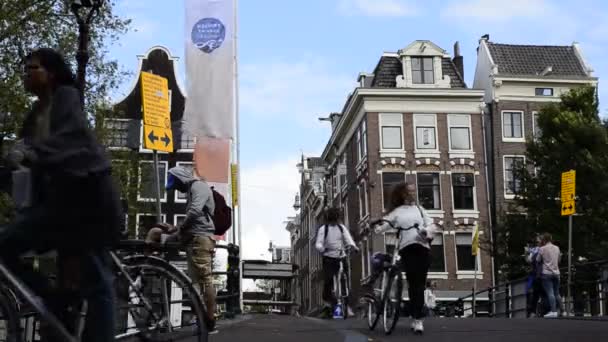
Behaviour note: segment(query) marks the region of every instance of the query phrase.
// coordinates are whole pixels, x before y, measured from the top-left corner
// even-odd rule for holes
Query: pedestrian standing
[[[548,233],[543,233],[541,241],[541,246],[539,250],[539,255],[542,268],[541,280],[550,306],[550,312],[545,315],[546,318],[553,318],[558,316],[558,304],[560,301],[559,286],[560,288],[560,279],[559,260],[561,255],[560,248],[552,243],[552,236]]]

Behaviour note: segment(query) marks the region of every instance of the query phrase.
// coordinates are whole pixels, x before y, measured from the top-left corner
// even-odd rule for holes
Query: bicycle
[[[397,230],[397,243],[392,256],[390,264],[384,264],[381,277],[378,278],[381,284],[380,289],[373,287],[373,297],[368,304],[368,326],[370,330],[373,330],[377,324],[381,313],[383,318],[383,327],[386,335],[390,335],[398,322],[401,305],[403,289],[403,278],[400,266],[399,246],[401,237],[401,232],[413,229],[419,230],[419,225],[417,224],[407,228],[402,228],[394,225],[389,221],[382,219],[370,222],[370,228],[386,222],[391,228]]]
[[[333,291],[336,298],[341,308],[340,313],[340,318],[344,319],[348,319],[348,300],[350,293],[350,286],[348,276],[344,266],[345,262],[347,264],[346,268],[350,269],[348,265],[349,261],[348,254],[341,250],[340,253],[339,264],[339,268],[338,272],[334,275],[333,280]]]
[[[208,342],[208,332],[205,324],[206,309],[190,280],[183,272],[163,258],[166,250],[178,247],[170,244],[164,246],[137,241],[121,241],[117,250],[109,252],[116,276],[117,300],[125,305],[117,306],[117,316],[123,316],[128,323],[115,336],[115,341],[175,341],[184,340],[202,342]],[[0,322],[5,322],[0,327],[7,326],[6,342],[20,342],[23,338],[19,320],[26,314],[19,309],[23,303],[29,304],[40,318],[48,324],[50,330],[65,342],[79,342],[86,319],[86,300],[81,301],[78,315],[75,319],[73,333],[50,311],[40,298],[30,289],[0,261]],[[173,310],[176,306],[185,306],[191,313],[185,317],[174,317]],[[121,250],[135,251],[136,254],[119,253]],[[151,255],[155,252],[160,255]]]

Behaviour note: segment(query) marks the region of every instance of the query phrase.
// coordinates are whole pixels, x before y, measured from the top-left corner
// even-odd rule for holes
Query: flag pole
[[[243,281],[242,274],[242,257],[243,253],[241,221],[241,207],[242,203],[241,192],[241,176],[240,143],[239,103],[238,60],[238,46],[237,42],[238,38],[238,0],[234,0],[234,35],[233,39],[234,49],[234,72],[235,102],[234,106],[235,110],[236,136],[236,157],[237,163],[236,167],[237,171],[237,196],[238,200],[237,211],[237,224],[238,236],[239,256],[239,293],[240,291],[239,303],[241,312],[243,312],[243,292],[242,285]]]

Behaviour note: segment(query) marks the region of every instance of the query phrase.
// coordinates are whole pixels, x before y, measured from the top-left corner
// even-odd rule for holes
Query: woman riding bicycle
[[[86,299],[88,306],[86,325],[82,341],[108,342],[114,340],[114,299],[107,250],[117,239],[122,218],[118,192],[112,180],[110,162],[91,130],[86,116],[81,107],[79,93],[74,84],[74,77],[69,65],[60,53],[53,49],[37,49],[25,58],[24,85],[26,90],[37,97],[31,112],[27,114],[17,142],[7,158],[12,167],[31,175],[31,183],[21,191],[15,191],[13,196],[27,199],[19,206],[19,214],[12,224],[0,227],[0,260],[39,294],[45,298],[57,317],[68,324],[70,314],[66,304],[76,298]],[[58,250],[58,277],[62,292],[49,291],[49,287],[44,285],[46,279],[32,272],[20,262],[19,257],[28,251],[43,252]],[[44,341],[56,340],[48,338]]]
[[[324,281],[323,294],[322,299],[330,305],[331,311],[338,302],[332,291],[333,287],[333,279],[340,269],[340,260],[347,256],[344,253],[347,248],[351,248],[358,250],[348,229],[340,223],[340,210],[336,208],[328,208],[325,213],[326,224],[320,227],[317,233],[317,237],[315,247],[323,256],[323,276]]]
[[[384,218],[396,227],[408,228],[416,224],[421,228],[401,232],[400,243],[398,247],[401,260],[401,268],[406,273],[408,284],[408,290],[410,302],[410,313],[413,319],[411,328],[417,333],[422,333],[424,329],[422,319],[424,315],[424,294],[428,270],[430,266],[430,245],[435,229],[433,222],[424,209],[416,204],[415,198],[416,194],[414,186],[407,183],[402,183],[395,186],[392,192],[388,213]],[[377,234],[392,229],[387,222],[374,229]]]

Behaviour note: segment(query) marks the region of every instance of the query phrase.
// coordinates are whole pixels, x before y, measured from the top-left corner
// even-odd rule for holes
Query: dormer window
[[[434,84],[434,78],[433,57],[411,57],[412,65],[412,79],[414,84]]]

